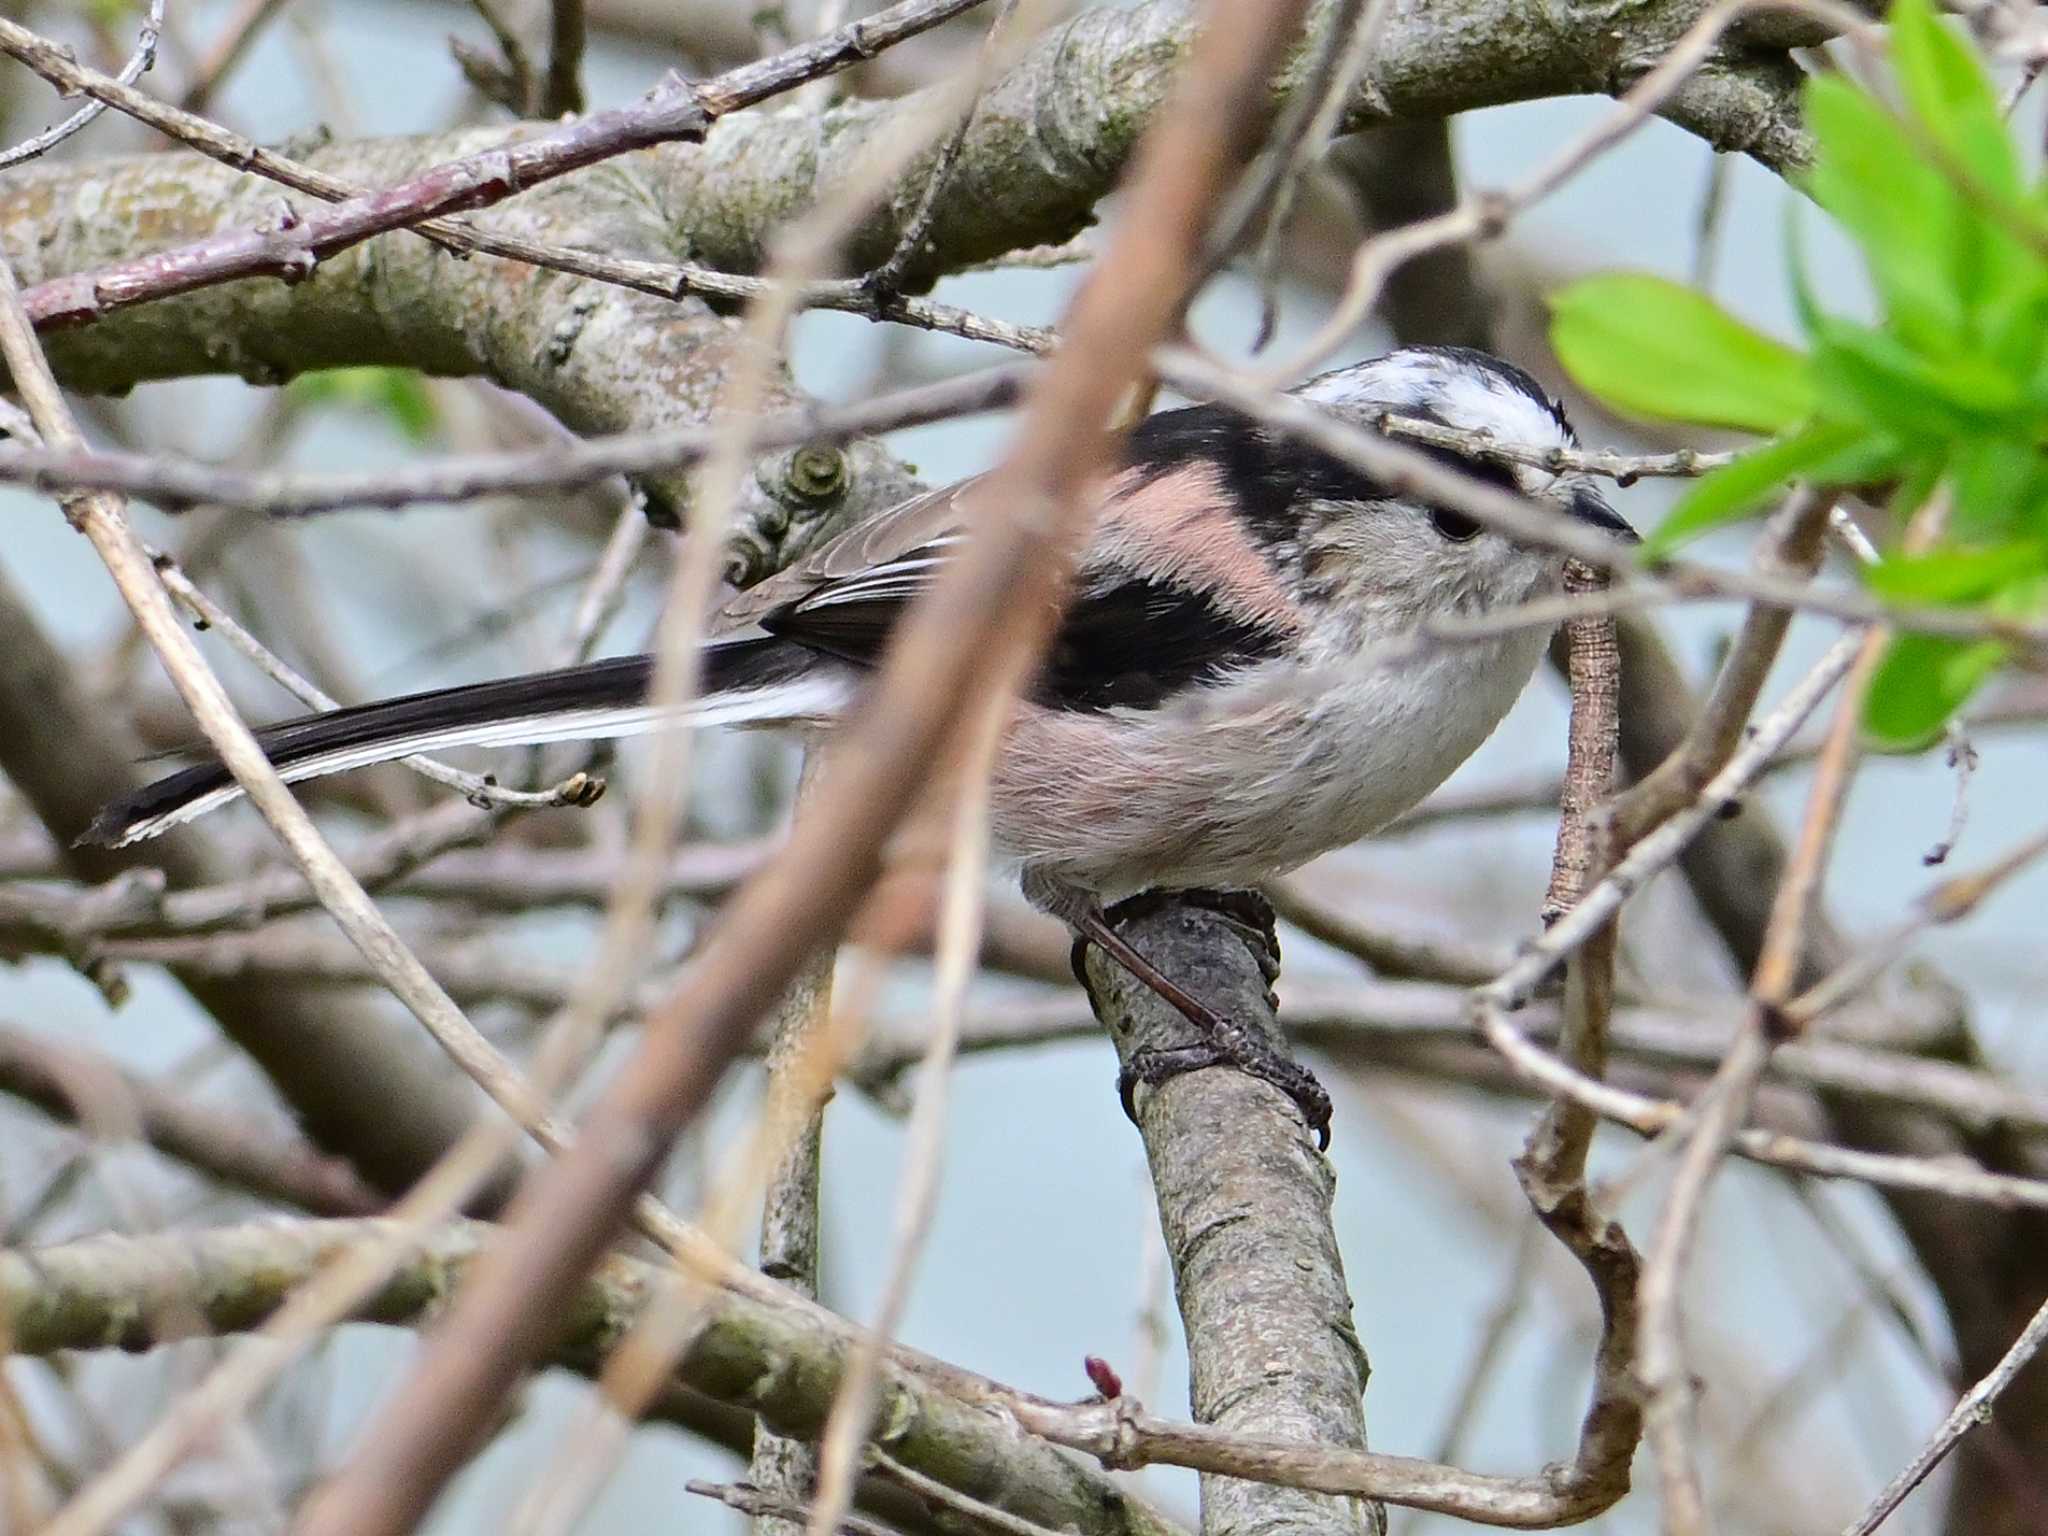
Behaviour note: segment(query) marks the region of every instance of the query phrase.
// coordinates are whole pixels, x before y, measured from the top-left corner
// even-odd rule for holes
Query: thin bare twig
[[[1797,844],[1779,882],[1752,979],[1750,1013],[1726,1058],[1694,1105],[1694,1125],[1682,1147],[1643,1278],[1643,1339],[1638,1371],[1646,1397],[1646,1428],[1657,1455],[1666,1530],[1673,1536],[1704,1536],[1709,1519],[1695,1451],[1694,1388],[1686,1363],[1681,1318],[1681,1290],[1709,1188],[1739,1127],[1745,1121],[1771,1050],[1780,1036],[1796,1028],[1783,1014],[1805,960],[1808,924],[1858,759],[1860,723],[1865,696],[1891,637],[1877,626],[1861,634],[1813,780]],[[1941,492],[1915,513],[1903,540],[1908,552],[1925,551],[1946,518],[1946,494]]]
[[[343,708],[340,702],[289,666],[185,575],[174,557],[144,545],[165,587],[193,616],[199,626],[217,632],[227,643],[274,683],[317,712]],[[589,807],[604,793],[605,780],[580,771],[553,786],[533,791],[512,789],[499,785],[495,778],[458,769],[423,754],[400,760],[425,778],[457,790],[471,805],[526,808]]]
[[[1906,942],[1929,927],[1956,922],[1972,915],[1980,904],[2000,886],[2048,854],[2048,830],[2032,836],[1982,870],[1945,879],[1919,897],[1914,914],[1872,940],[1809,989],[1784,1004],[1780,1010],[1793,1034],[1802,1035],[1821,1016],[1849,1000],[1898,959]]]
[[[40,156],[84,129],[107,109],[104,102],[94,99],[58,124],[31,138],[0,153],[0,172]],[[165,0],[151,0],[138,32],[136,46],[115,79],[124,87],[130,86],[153,66],[164,18]]]
[[[1331,314],[1308,342],[1260,377],[1265,382],[1283,381],[1307,371],[1340,347],[1370,315],[1390,273],[1406,262],[1449,243],[1497,237],[1508,228],[1514,215],[1540,201],[1641,126],[1682,88],[1711,56],[1724,33],[1747,12],[1791,3],[1856,37],[1872,31],[1868,18],[1830,0],[1722,0],[1707,10],[1620,97],[1615,108],[1511,187],[1473,192],[1446,213],[1376,235],[1362,244],[1353,258],[1344,293]]]
[[[295,517],[352,507],[383,507],[461,501],[488,495],[549,495],[589,487],[617,475],[634,476],[696,464],[709,457],[731,424],[695,424],[569,441],[512,453],[445,456],[389,471],[314,476],[243,472],[160,455],[0,447],[0,479],[54,493],[88,490],[121,491],[175,512],[195,506],[234,507],[275,517]],[[1018,400],[1033,368],[1019,364],[990,369],[839,406],[814,407],[753,418],[748,428],[760,450],[810,443],[831,443],[1002,408]]]
[[[790,1495],[753,1484],[716,1483],[693,1478],[685,1483],[685,1491],[712,1499],[752,1518],[755,1532],[774,1532],[804,1529],[816,1521],[816,1506]],[[827,1529],[850,1536],[897,1536],[891,1527],[849,1514],[841,1514]]]
[[[1016,12],[1018,0],[1002,0],[984,38],[973,73],[977,86],[969,95],[952,132],[945,138],[926,178],[919,201],[888,256],[860,280],[878,300],[899,297],[909,266],[920,254],[935,221],[940,195],[963,150],[981,94],[980,85],[990,77],[1000,38]]]
[[[1860,1517],[1844,1529],[1843,1536],[1871,1536],[1971,1430],[1989,1421],[1997,1398],[2048,1342],[2048,1303],[2043,1303],[1996,1366],[1964,1394],[1928,1442],[1877,1496]]]

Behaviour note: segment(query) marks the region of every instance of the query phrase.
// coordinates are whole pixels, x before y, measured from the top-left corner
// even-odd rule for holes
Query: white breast
[[[1532,631],[1481,644],[1453,646],[1394,665],[1365,658],[1284,678],[1277,667],[1259,667],[1167,710],[1086,714],[1025,707],[1006,741],[993,782],[996,842],[1032,873],[1111,898],[1152,887],[1243,887],[1274,876],[1384,826],[1430,793],[1484,741],[1519,696],[1542,652],[1546,636]]]

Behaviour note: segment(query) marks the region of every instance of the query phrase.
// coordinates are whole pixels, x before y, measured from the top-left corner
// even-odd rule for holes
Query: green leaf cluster
[[[2027,169],[1977,53],[1922,0],[1896,0],[1889,25],[1895,102],[1829,73],[1807,82],[1804,105],[1817,153],[1802,186],[1857,245],[1882,313],[1874,325],[1827,312],[1804,277],[1793,220],[1790,265],[1804,348],[1763,335],[1695,291],[1653,276],[1618,272],[1581,281],[1552,297],[1552,341],[1569,374],[1593,395],[1629,414],[1767,434],[1770,440],[1696,483],[1645,546],[1652,560],[1702,532],[1757,513],[1795,481],[1886,495],[1895,529],[1938,492],[1950,502],[1942,539],[1917,555],[1891,554],[1865,574],[1873,591],[1889,600],[2035,618],[2048,607],[2048,184]],[[1922,746],[2006,657],[1999,643],[1907,634],[1896,639],[1873,685],[1864,723],[1881,746]]]

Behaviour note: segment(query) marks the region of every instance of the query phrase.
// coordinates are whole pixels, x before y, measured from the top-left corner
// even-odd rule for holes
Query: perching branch
[[[1209,1069],[1174,1078],[1138,1098],[1139,1116],[1189,1350],[1192,1407],[1197,1421],[1224,1430],[1251,1431],[1313,1445],[1365,1448],[1363,1394],[1368,1370],[1330,1217],[1335,1177],[1294,1105],[1274,1087],[1233,1069]],[[1232,1020],[1282,1043],[1263,972],[1250,947],[1220,914],[1168,904],[1124,924],[1123,933],[1141,954]],[[1238,1536],[1281,1531],[1349,1536],[1385,1527],[1379,1506],[1209,1475],[1202,1483],[1204,1536]],[[1136,1054],[1185,1044],[1189,1028],[1176,1012],[1122,968],[1090,948],[1090,994],[1125,1063]]]

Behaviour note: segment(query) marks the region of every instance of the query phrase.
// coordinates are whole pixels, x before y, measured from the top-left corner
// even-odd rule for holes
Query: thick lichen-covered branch
[[[611,339],[647,343],[597,306],[580,283],[481,258],[459,263],[412,237],[390,237],[327,263],[296,287],[266,280],[106,322],[52,342],[53,358],[78,387],[118,388],[143,378],[226,370],[261,380],[343,362],[397,361],[449,372],[486,372],[588,418],[605,392],[578,376]],[[1155,0],[1142,6],[1087,11],[1044,39],[983,96],[908,276],[924,278],[1065,236],[1085,225],[1114,184],[1193,35],[1193,7],[1184,0]],[[559,244],[751,272],[774,230],[870,154],[882,135],[925,104],[914,98],[844,103],[820,117],[796,110],[749,113],[721,121],[702,146],[672,145],[615,161],[492,210],[480,223]],[[1370,72],[1345,113],[1346,130],[1538,97],[1620,91],[1641,75],[1705,8],[1695,0],[1662,0],[1617,17],[1595,6],[1534,13],[1500,0],[1474,0],[1455,11],[1402,7],[1389,17]],[[227,227],[246,227],[280,213],[279,189],[221,166],[155,157],[32,172],[0,194],[0,233],[12,250],[37,253],[25,281],[80,271]],[[1731,42],[1671,102],[1672,116],[1722,149],[1744,149],[1777,168],[1797,163],[1806,153],[1793,91],[1799,74],[1784,53]],[[324,171],[364,185],[389,185],[431,164],[514,140],[533,129],[517,125],[444,136],[330,146],[304,157]],[[929,178],[913,167],[895,197],[855,230],[845,255],[851,271],[887,257]],[[700,407],[716,374],[671,382]]]
[[[102,1237],[0,1257],[0,1325],[14,1353],[42,1355],[64,1350],[147,1350],[165,1341],[168,1323],[227,1335],[257,1328],[291,1292],[351,1247],[380,1239],[389,1223],[365,1220],[273,1222],[140,1238]],[[1028,1434],[1002,1414],[957,1400],[898,1365],[889,1366],[874,1440],[896,1460],[986,1504],[1044,1526],[1095,1536],[1175,1536],[1173,1528],[1107,1477]],[[703,1419],[702,1397],[742,1406],[782,1433],[809,1439],[822,1429],[850,1340],[804,1315],[722,1292],[710,1298],[669,1393],[655,1400],[653,1415],[695,1425]],[[661,1267],[614,1256],[602,1264],[565,1311],[549,1363],[586,1374],[596,1372],[669,1273]],[[422,1326],[446,1303],[495,1229],[460,1223],[428,1233],[413,1257],[356,1314],[363,1321]]]
[[[655,427],[707,417],[733,361],[734,330],[705,307],[480,254],[461,260],[420,237],[395,233],[332,256],[296,283],[256,278],[126,310],[48,338],[51,360],[70,387],[115,392],[147,380],[227,371],[266,384],[324,367],[383,364],[488,378],[535,399],[579,432]],[[1186,0],[1157,0],[1137,7],[1087,11],[1040,41],[983,96],[906,275],[913,282],[1070,235],[1088,223],[1113,187],[1193,35],[1193,6]],[[653,262],[695,262],[739,272],[758,268],[774,230],[859,163],[920,99],[847,102],[820,116],[789,109],[725,118],[705,142],[636,153],[532,190],[477,217],[482,226],[527,240]],[[1640,76],[1703,9],[1698,0],[1659,0],[1617,19],[1603,7],[1534,13],[1501,0],[1475,0],[1457,10],[1396,8],[1342,126],[1348,129],[1536,97],[1618,91]],[[223,165],[178,154],[20,171],[0,191],[0,238],[27,284],[92,270],[230,230],[275,224],[302,195]],[[844,449],[833,484],[790,477],[784,455],[765,461],[739,510],[736,576],[760,576],[830,531],[907,493],[911,482],[897,461],[867,443]],[[1798,72],[1783,52],[1730,42],[1668,105],[1669,116],[1716,144],[1785,168],[1806,152],[1795,108]],[[393,186],[432,165],[515,141],[537,128],[514,124],[431,137],[330,144],[301,158],[355,186]],[[844,255],[848,271],[863,271],[889,256],[929,177],[914,165],[897,194],[854,230]],[[672,510],[687,496],[686,477],[676,472],[646,480],[656,506]]]
[[[370,364],[413,367],[436,374],[484,377],[535,400],[581,433],[651,428],[709,419],[737,360],[738,330],[697,301],[679,302],[488,256],[459,259],[419,236],[400,234],[372,240],[328,258],[296,285],[263,278],[230,283],[135,308],[47,338],[53,364],[72,388],[116,392],[146,380],[224,372],[274,384],[311,369]],[[19,253],[20,279],[27,285],[279,217],[288,195],[273,183],[186,156],[155,156],[25,172],[0,192],[0,244]],[[771,456],[741,496],[742,551],[753,575],[784,561],[845,519],[899,499],[913,484],[894,458],[858,442],[841,451],[829,476],[812,465],[799,486],[787,473],[788,453]],[[537,188],[491,214],[494,226],[533,240],[626,256],[663,257],[672,250],[642,154]],[[357,185],[390,185],[442,160],[482,151],[521,131],[518,127],[331,146],[307,158]],[[648,475],[642,483],[656,503],[673,510],[687,497],[687,474]],[[785,385],[770,406],[793,403]]]

